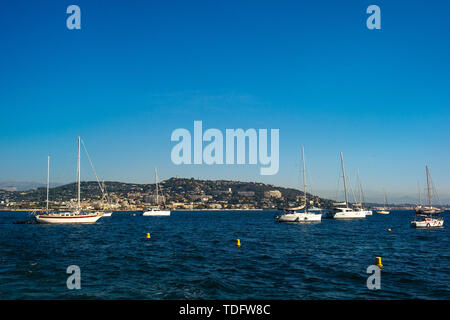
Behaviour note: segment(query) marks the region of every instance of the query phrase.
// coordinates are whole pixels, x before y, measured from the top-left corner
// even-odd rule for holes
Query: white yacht
[[[78,165],[77,170],[78,178],[77,189],[78,196],[77,207],[69,211],[65,211],[61,212],[55,211],[50,212],[48,208],[49,180],[49,167],[50,157],[48,157],[48,163],[47,186],[47,199],[46,212],[43,214],[38,214],[35,216],[37,223],[46,224],[81,224],[94,223],[103,216],[104,212],[100,211],[83,210],[81,206],[80,197],[81,184],[80,155],[80,142],[81,138],[78,135]]]
[[[283,211],[286,211],[282,215],[277,217],[277,221],[280,222],[320,222],[321,220],[321,216],[323,216],[319,213],[314,213],[307,211],[297,211],[298,208],[290,208]],[[305,207],[301,206],[302,209],[298,209],[301,210]]]
[[[161,210],[161,208],[157,207],[153,208],[145,208],[147,209],[143,211],[143,216],[170,216],[171,212],[170,210]]]
[[[306,189],[307,191],[306,180],[306,172],[304,151],[304,147],[302,147],[303,176],[303,187],[304,185],[303,192],[304,202],[303,206],[297,208],[285,209],[285,213],[277,218],[278,222],[321,222],[322,213],[317,213],[309,211],[307,207],[307,196]]]
[[[416,216],[415,220],[411,221],[411,226],[417,228],[438,228],[443,227],[444,221],[442,217],[436,216],[443,212],[443,209],[437,208],[432,206],[432,199],[433,193],[437,198],[439,202],[439,198],[433,184],[429,170],[428,165],[426,165],[427,191],[427,195],[428,205],[423,207],[421,206],[416,207]]]
[[[358,168],[357,173],[358,192],[359,194],[359,203],[357,203],[353,206],[355,206],[357,211],[358,211],[365,212],[363,213],[367,216],[371,216],[373,214],[371,210],[365,209],[363,203],[365,202],[361,183],[360,181],[359,170]]]
[[[377,214],[382,214],[386,215],[390,214],[390,212],[387,207],[387,197],[386,192],[383,188],[384,194],[384,207],[379,210],[377,210]]]
[[[156,206],[148,207],[143,210],[143,216],[170,216],[171,212],[170,210],[165,209],[165,197],[159,195],[160,188],[158,184],[158,179],[157,170],[155,167],[155,192]],[[160,197],[164,198],[163,199],[163,204],[164,205],[160,206]]]
[[[358,211],[364,213],[366,216],[370,216],[374,213],[370,210],[369,210],[362,208],[358,208],[357,206],[356,211]]]
[[[345,198],[345,202],[341,203],[335,203],[335,206],[333,216],[334,219],[356,219],[365,218],[366,216],[366,212],[362,210],[356,210],[350,207],[349,206],[347,190],[345,170],[343,155],[341,151],[340,155],[341,159],[341,165],[343,177],[344,187]]]
[[[365,218],[367,214],[363,211],[353,210],[355,209],[351,208],[347,207],[336,207],[333,216],[334,219],[354,219]]]
[[[436,228],[443,227],[444,221],[442,217],[439,218],[435,217],[431,217],[423,215],[419,215],[415,220],[411,221],[411,226],[417,228]]]

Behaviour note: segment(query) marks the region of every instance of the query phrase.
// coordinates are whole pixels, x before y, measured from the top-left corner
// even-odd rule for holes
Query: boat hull
[[[334,213],[333,218],[336,219],[342,219],[340,220],[349,219],[359,219],[367,217],[365,216],[367,215],[363,212],[365,211],[355,211],[351,212],[338,212]]]
[[[420,208],[415,210],[417,215],[423,215],[438,214],[443,212],[444,211],[443,209],[433,208]]]
[[[307,212],[309,213],[294,213],[284,214],[280,216],[277,218],[278,222],[320,222],[321,220],[321,214],[311,213]]]
[[[444,220],[442,219],[425,219],[423,220],[416,220],[411,222],[411,227],[418,228],[439,228],[443,227]]]
[[[386,215],[390,214],[390,211],[382,210],[378,211],[377,210],[377,214],[382,214]]]
[[[90,224],[94,223],[104,215],[101,214],[97,214],[93,215],[71,215],[73,216],[67,215],[36,215],[36,222],[42,224]]]
[[[144,211],[142,215],[145,216],[170,216],[171,211],[167,210],[151,210],[149,211]]]

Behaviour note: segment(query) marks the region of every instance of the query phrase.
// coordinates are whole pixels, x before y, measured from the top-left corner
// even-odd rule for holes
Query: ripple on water
[[[415,230],[408,225],[413,213],[393,211],[389,216],[374,215],[362,220],[348,221],[323,220],[320,224],[274,224],[273,213],[253,212],[217,212],[211,213],[175,212],[168,218],[141,217],[118,213],[100,223],[86,226],[12,225],[13,221],[27,214],[3,213],[0,217],[0,299],[256,299],[450,299],[450,254],[447,250],[450,240],[447,228],[436,230]],[[376,256],[382,257],[384,266],[382,273],[382,291],[369,291],[366,286],[366,268],[373,263]],[[82,290],[68,290],[66,268],[73,264],[80,266],[82,274]],[[241,248],[234,245],[237,238],[242,242]],[[149,231],[151,239],[144,238]],[[392,228],[392,232],[386,232],[387,228]]]

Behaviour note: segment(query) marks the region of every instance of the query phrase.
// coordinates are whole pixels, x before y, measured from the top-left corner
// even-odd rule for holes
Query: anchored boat
[[[411,226],[417,228],[436,228],[443,227],[444,222],[443,218],[440,218],[423,215],[419,215],[415,220],[411,221]]]
[[[37,223],[46,224],[87,224],[94,223],[104,215],[103,211],[83,210],[81,206],[80,196],[81,186],[81,178],[80,155],[80,143],[81,139],[78,135],[78,150],[77,173],[78,178],[77,185],[77,206],[73,210],[67,211],[49,211],[48,205],[49,203],[49,169],[50,157],[48,157],[47,191],[46,212],[43,214],[37,214],[35,217]]]
[[[366,211],[362,210],[355,210],[349,206],[347,188],[345,170],[343,155],[341,151],[340,155],[341,161],[341,167],[343,176],[344,188],[345,198],[345,202],[341,203],[335,203],[334,213],[331,215],[335,219],[358,219],[366,217]]]
[[[296,208],[285,209],[285,213],[277,218],[278,222],[320,222],[322,215],[321,213],[310,212],[307,207],[307,196],[306,189],[307,191],[306,180],[306,171],[304,151],[304,147],[302,147],[303,176],[303,192],[304,202],[303,206]],[[298,211],[302,209],[304,211]]]
[[[386,215],[390,214],[390,212],[387,207],[387,197],[386,192],[383,188],[384,194],[384,207],[376,212],[378,213],[376,214],[382,214]]]
[[[147,207],[147,208],[143,210],[143,216],[170,216],[171,212],[170,210],[165,209],[165,197],[159,195],[160,191],[161,191],[159,186],[158,183],[158,179],[157,170],[155,167],[155,194],[156,204],[158,205],[151,207]],[[160,197],[164,198],[163,199],[163,203],[161,207],[160,205]]]
[[[427,195],[428,205],[423,207],[420,205],[415,209],[416,216],[415,220],[411,221],[411,226],[417,228],[436,228],[443,227],[444,221],[442,217],[436,216],[444,211],[440,208],[433,207],[432,202],[432,196],[435,195],[440,203],[439,198],[435,189],[434,184],[432,181],[428,166],[426,165],[427,191]]]
[[[357,211],[363,212],[366,216],[372,215],[372,211],[364,208],[363,202],[364,204],[365,200],[364,202],[364,196],[360,179],[359,172],[359,168],[357,171],[357,172],[358,194],[359,192],[359,203],[357,203],[353,206],[355,206]]]

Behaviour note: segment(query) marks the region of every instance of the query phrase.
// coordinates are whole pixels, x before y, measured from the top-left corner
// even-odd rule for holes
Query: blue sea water
[[[0,299],[416,299],[450,299],[450,224],[441,229],[421,230],[410,228],[413,212],[395,210],[388,216],[375,214],[362,220],[342,221],[325,219],[316,224],[281,224],[274,221],[275,212],[215,212],[173,212],[170,217],[144,217],[132,212],[116,212],[109,218],[103,217],[94,225],[19,225],[12,222],[26,219],[30,215],[16,212],[0,212]],[[377,256],[382,257],[381,290],[369,290],[366,285],[368,266],[374,264]],[[66,284],[69,275],[65,271],[70,264],[81,268],[81,290],[68,290]],[[242,247],[235,246],[239,237]],[[146,239],[146,233],[151,233],[151,239]]]

